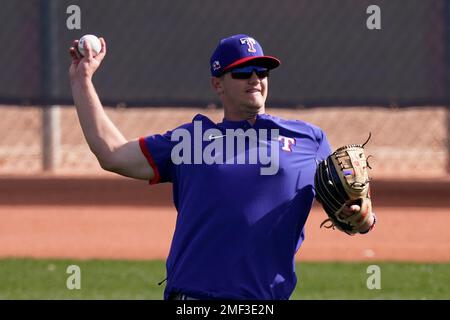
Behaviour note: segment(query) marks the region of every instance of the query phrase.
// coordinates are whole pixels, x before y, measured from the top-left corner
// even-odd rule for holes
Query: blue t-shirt
[[[178,213],[174,234],[167,262],[167,284],[164,296],[166,300],[171,293],[179,292],[200,299],[262,299],[266,300],[289,299],[296,285],[294,257],[304,238],[304,227],[314,199],[314,175],[317,163],[332,153],[326,136],[320,128],[305,122],[294,120],[287,120],[261,113],[252,126],[248,121],[224,121],[217,124],[205,116],[197,114],[192,121],[162,135],[158,134],[139,139],[141,148],[156,174],[150,183],[172,182],[174,203]],[[237,142],[231,143],[229,132],[235,132],[235,139],[253,129],[261,144],[252,144],[253,136],[246,139],[244,150],[239,148]],[[261,148],[270,156],[278,154],[271,163],[262,162]],[[278,168],[262,175],[262,168],[274,167],[274,162]],[[217,160],[214,164],[207,158],[208,153]],[[194,149],[181,149],[181,142]],[[251,161],[252,151],[257,161]],[[211,151],[212,142],[218,147]],[[271,130],[267,136],[264,131]]]

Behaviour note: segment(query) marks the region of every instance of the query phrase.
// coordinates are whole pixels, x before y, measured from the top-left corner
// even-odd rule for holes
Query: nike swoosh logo
[[[208,139],[211,141],[212,140],[225,137],[227,135],[219,135],[217,136],[209,135]]]

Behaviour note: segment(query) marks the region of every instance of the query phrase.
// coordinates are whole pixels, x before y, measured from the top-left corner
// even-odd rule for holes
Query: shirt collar
[[[217,124],[217,125],[226,129],[236,129],[240,128],[243,129],[248,129],[256,126],[257,125],[259,120],[267,117],[267,114],[259,114],[256,116],[256,120],[254,124],[255,125],[251,125],[249,121],[245,120],[233,121],[223,118],[222,122]]]

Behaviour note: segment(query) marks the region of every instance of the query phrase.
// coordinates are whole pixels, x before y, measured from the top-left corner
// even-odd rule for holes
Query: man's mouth
[[[245,91],[248,93],[256,93],[256,92],[260,93],[262,91],[260,89],[252,88]]]

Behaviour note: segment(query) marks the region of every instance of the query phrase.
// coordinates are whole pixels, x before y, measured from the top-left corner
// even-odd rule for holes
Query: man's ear
[[[220,96],[224,92],[223,83],[222,79],[218,77],[211,77],[211,85],[214,91]]]

